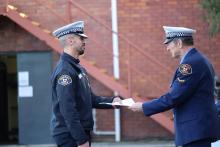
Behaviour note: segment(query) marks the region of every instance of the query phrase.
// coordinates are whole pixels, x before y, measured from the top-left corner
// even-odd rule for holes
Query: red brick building
[[[78,1],[58,0],[7,0],[9,1],[1,0],[0,5],[0,11],[2,15],[0,17],[0,30],[1,34],[0,43],[0,61],[10,62],[10,59],[6,60],[4,56],[11,53],[15,54],[23,52],[49,52],[53,55],[51,59],[54,66],[59,58],[58,50],[60,51],[56,45],[56,40],[51,40],[51,36],[50,32],[59,27],[73,21],[81,20],[85,20],[85,30],[89,37],[87,42],[86,53],[81,59],[89,66],[95,67],[98,71],[89,72],[94,92],[100,95],[113,95],[114,86],[105,85],[110,81],[104,81],[97,73],[107,76],[111,81],[116,82],[128,92],[122,96],[137,97],[143,100],[151,99],[161,95],[169,89],[169,83],[179,62],[172,59],[163,44],[164,38],[164,32],[162,26],[182,26],[196,29],[195,43],[196,47],[206,54],[214,66],[216,73],[220,75],[220,38],[219,34],[212,38],[209,36],[208,23],[203,20],[204,11],[200,7],[199,0],[186,0],[182,1],[178,0],[117,0],[117,13],[118,23],[119,45],[120,77],[117,81],[113,80],[113,66],[112,37],[111,24],[112,26],[111,7],[111,0],[82,0]],[[121,110],[121,136],[122,140],[132,140],[152,138],[172,138],[172,126],[164,127],[162,118],[158,120],[145,117],[141,114],[132,112],[123,107]],[[104,131],[114,131],[114,115],[113,110],[97,110],[96,118],[97,120],[97,130]],[[8,126],[9,130],[17,126],[18,120],[16,116],[15,118],[9,119]],[[166,122],[170,122],[172,117],[171,112],[167,112],[161,115],[165,118]],[[97,139],[114,140],[113,136],[101,136],[93,135]],[[18,9],[14,10],[9,7],[6,12],[6,4],[14,6]],[[12,69],[11,73],[16,75],[17,71]],[[14,113],[8,110],[9,115],[8,118]],[[27,18],[20,13],[26,14]],[[13,61],[15,67],[16,61]],[[19,16],[24,20],[20,20]]]

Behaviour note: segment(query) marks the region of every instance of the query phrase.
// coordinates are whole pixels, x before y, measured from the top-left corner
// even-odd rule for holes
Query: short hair
[[[194,41],[192,36],[188,36],[190,37],[178,37],[173,39],[174,43],[175,42],[179,39],[182,41],[183,45],[189,46],[194,45]]]
[[[60,43],[63,48],[67,46],[66,41],[67,37],[72,36],[73,37],[77,35],[74,34],[66,34],[68,35],[61,36],[59,39]]]
[[[192,36],[188,37],[182,37],[181,39],[184,45],[191,46],[189,45],[194,45],[194,41]]]
[[[60,37],[59,40],[60,43],[63,48],[66,47],[66,41],[67,35]]]

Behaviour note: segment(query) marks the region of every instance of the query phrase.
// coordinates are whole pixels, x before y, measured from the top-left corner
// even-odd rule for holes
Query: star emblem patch
[[[73,82],[72,81],[72,80],[70,76],[68,75],[61,75],[58,80],[58,84],[65,86]]]
[[[192,74],[192,69],[190,65],[188,64],[182,64],[179,66],[179,70],[183,75],[187,75]]]

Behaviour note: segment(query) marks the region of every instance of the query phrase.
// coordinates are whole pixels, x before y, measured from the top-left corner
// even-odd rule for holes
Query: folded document
[[[122,106],[130,106],[134,104],[135,103],[133,99],[132,98],[128,98],[124,100],[119,101],[121,102],[108,103],[104,103],[104,102],[98,104],[105,104],[109,105]]]

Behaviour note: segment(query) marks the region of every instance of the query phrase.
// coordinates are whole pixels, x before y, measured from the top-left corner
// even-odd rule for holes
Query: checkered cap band
[[[65,31],[61,31],[60,33],[56,34],[57,38],[59,38],[63,36],[69,34],[73,34],[71,33],[76,34],[83,34],[84,30],[83,32],[83,27],[74,27],[76,28],[68,29]]]
[[[168,32],[166,35],[167,40],[168,39],[178,37],[191,37],[192,35],[192,33],[180,32]]]

